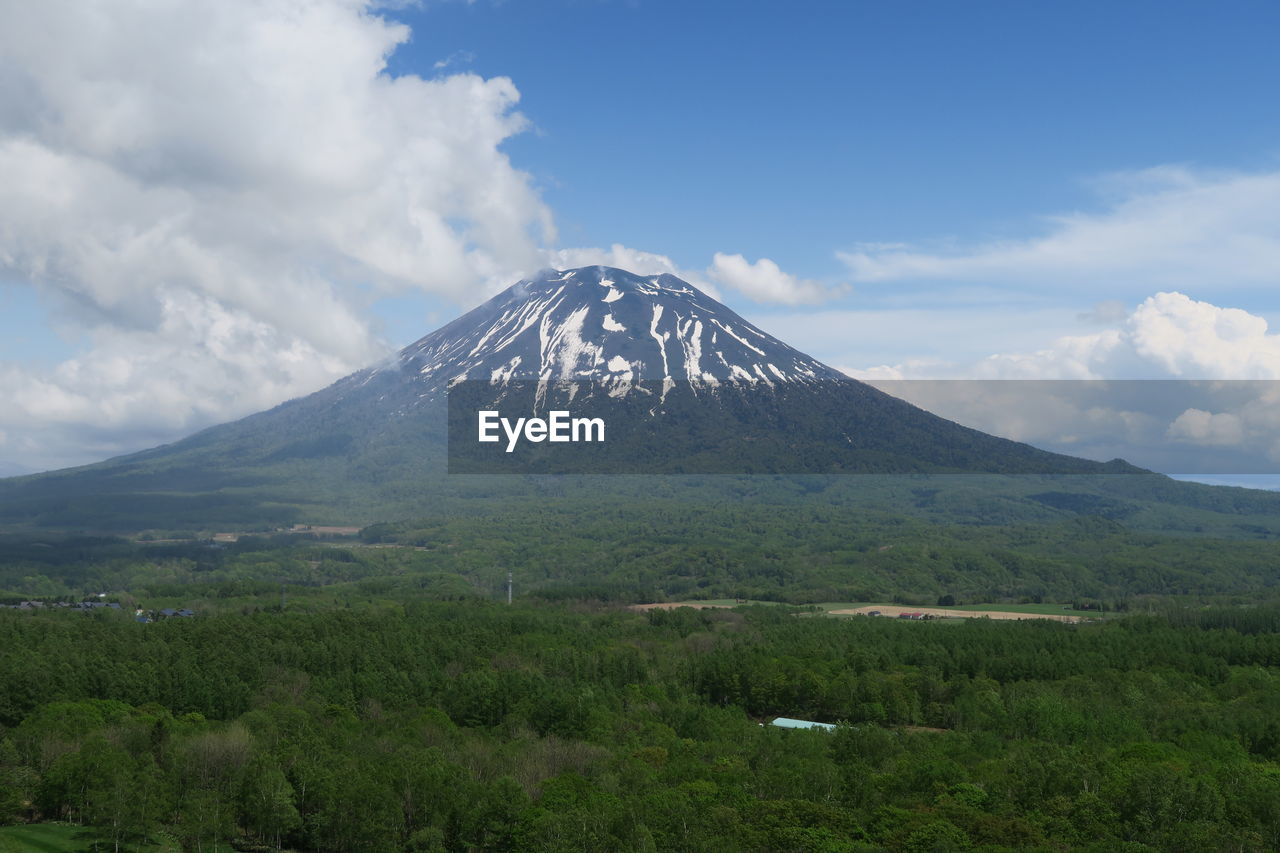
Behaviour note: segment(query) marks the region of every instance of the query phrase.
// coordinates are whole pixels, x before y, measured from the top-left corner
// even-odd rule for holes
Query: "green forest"
[[[928,517],[942,496],[921,490],[916,516],[797,494],[796,500],[710,504],[640,497],[602,507],[572,492],[551,501],[492,501],[341,535],[319,531],[151,531],[132,536],[23,530],[0,535],[0,852],[47,850],[152,853],[255,851],[926,851],[1259,851],[1280,849],[1280,601],[1274,537],[1269,528],[1202,533],[1135,529],[1106,514],[941,524]],[[819,604],[842,601],[925,605],[984,602],[1082,608],[1104,617],[1080,624],[974,619],[927,621],[828,616]],[[631,604],[717,598],[771,603],[722,609],[633,610]],[[778,716],[834,724],[835,730],[785,730],[769,724]],[[192,608],[195,617],[137,621],[164,608]],[[56,607],[88,600],[120,607]],[[508,571],[516,601],[505,604]]]
[[[92,826],[108,850],[168,843],[195,850],[423,851],[499,850],[916,851],[981,850],[1268,850],[1280,847],[1280,609],[1184,609],[1081,625],[975,620],[915,623],[873,618],[834,619],[787,607],[637,612],[616,606],[539,602],[435,601],[422,597],[395,605],[341,607],[317,613],[231,612],[143,625],[121,613],[0,612],[0,823],[59,821]],[[780,715],[839,724],[835,731],[787,731],[763,724]]]

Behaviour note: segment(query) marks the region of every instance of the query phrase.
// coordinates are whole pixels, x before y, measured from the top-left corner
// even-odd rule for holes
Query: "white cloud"
[[[1224,308],[1190,298],[1180,293],[1160,293],[1141,304],[1128,321],[1128,339],[1136,355],[1157,365],[1171,376],[1197,378],[1280,379],[1280,334],[1270,333],[1266,319],[1235,308]]]
[[[68,359],[49,372],[40,373],[0,364],[0,386],[5,394],[4,423],[11,432],[6,454],[37,470],[62,464],[67,460],[88,461],[169,440],[200,425],[227,420],[228,402],[245,412],[268,408],[304,389],[318,388],[347,370],[346,362],[239,310],[230,309],[214,299],[176,288],[158,293],[160,317],[157,329],[98,329],[88,354]]]
[[[475,61],[475,54],[470,51],[463,50],[456,51],[445,58],[437,61],[432,66],[433,70],[440,71],[452,66],[469,64]]]
[[[1188,408],[1171,423],[1166,432],[1167,436],[1175,440],[1215,446],[1236,446],[1243,440],[1245,435],[1245,428],[1240,416],[1233,413],[1213,413],[1195,408]]]
[[[1114,293],[1118,286],[1146,293],[1159,289],[1202,289],[1209,286],[1274,287],[1280,280],[1280,172],[1222,174],[1169,166],[1111,176],[1098,183],[1109,206],[1100,212],[1078,212],[1049,217],[1047,232],[1035,238],[986,243],[952,251],[928,251],[899,244],[861,245],[840,254],[855,282],[930,280],[994,282],[1033,288],[1071,283],[1074,292]]]
[[[382,18],[364,0],[226,0],[216,3],[51,0],[0,6],[0,279],[38,288],[46,304],[83,333],[90,349],[51,371],[13,363],[0,368],[0,427],[7,435],[5,453],[40,454],[42,465],[71,463],[138,446],[142,436],[167,438],[304,394],[384,353],[360,306],[372,297],[418,290],[468,302],[491,282],[542,265],[544,243],[554,239],[550,212],[498,146],[526,126],[514,107],[520,95],[510,80],[465,74],[428,79],[383,74],[387,56],[409,37],[408,29]]]
[[[741,293],[757,303],[779,303],[788,305],[815,304],[831,299],[835,294],[814,281],[800,278],[785,272],[771,259],[762,258],[753,263],[748,261],[740,254],[731,255],[717,252],[714,256],[712,266],[708,268],[707,274],[722,284]]]

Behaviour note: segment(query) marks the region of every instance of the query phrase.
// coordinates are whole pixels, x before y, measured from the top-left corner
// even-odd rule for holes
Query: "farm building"
[[[837,727],[833,724],[779,717],[773,720],[771,725],[783,728],[792,729],[812,729],[833,730]]]

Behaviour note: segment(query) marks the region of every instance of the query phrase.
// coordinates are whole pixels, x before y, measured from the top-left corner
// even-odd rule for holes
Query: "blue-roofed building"
[[[810,729],[833,730],[837,727],[833,724],[780,717],[773,720],[771,725],[783,728],[794,729]]]

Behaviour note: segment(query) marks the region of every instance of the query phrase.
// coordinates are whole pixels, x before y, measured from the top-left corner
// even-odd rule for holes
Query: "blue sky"
[[[391,73],[431,74],[434,62],[513,79],[523,95],[520,107],[537,128],[505,146],[518,166],[532,172],[559,221],[567,245],[630,245],[663,253],[694,267],[714,250],[767,256],[798,275],[838,280],[847,273],[832,253],[857,243],[1029,236],[1042,228],[1042,215],[1099,206],[1090,183],[1101,174],[1183,162],[1215,169],[1272,169],[1280,156],[1280,71],[1275,44],[1280,6],[1270,3],[783,2],[430,2],[396,15],[413,26],[413,41],[395,53]]]
[[[146,446],[307,393],[421,336],[537,267],[607,262],[682,275],[789,343],[859,378],[1280,378],[1280,66],[1274,46],[1280,15],[1276,2],[589,2],[585,0],[429,0],[385,6],[358,0],[232,0],[195,6],[172,0],[112,0],[111,26],[84,4],[66,1],[0,7],[0,195],[0,473],[78,463]],[[1194,417],[1208,443],[1239,434],[1263,440],[1274,412],[1261,404],[1251,424]]]
[[[388,65],[392,74],[466,71],[512,78],[533,128],[505,144],[516,165],[530,173],[557,218],[562,246],[607,246],[616,242],[669,256],[683,268],[698,270],[714,251],[769,258],[794,275],[833,285],[850,282],[850,270],[836,255],[864,244],[901,244],[949,254],[1000,241],[1032,240],[1053,231],[1053,217],[1075,214],[1106,216],[1126,179],[1153,169],[1181,167],[1201,176],[1270,173],[1280,168],[1280,69],[1274,46],[1280,7],[1273,3],[961,3],[478,2],[429,3],[397,14],[415,33]],[[843,366],[862,367],[917,358],[967,362],[1004,350],[1036,349],[1059,336],[1084,332],[1076,318],[1104,300],[1133,305],[1163,289],[1179,289],[1194,298],[1280,320],[1279,289],[1206,279],[1171,283],[1103,270],[1071,280],[1039,281],[1035,269],[992,281],[901,276],[886,284],[860,283],[825,304],[822,313],[871,311],[869,329],[839,321],[810,339],[821,357]],[[726,302],[782,333],[815,327],[810,313],[754,304],[728,292]],[[972,336],[915,334],[907,311],[943,310],[982,331]],[[399,305],[387,331],[412,337]]]

